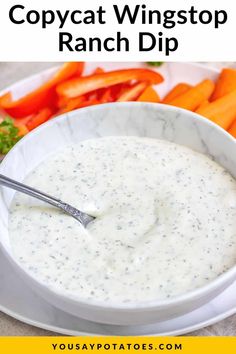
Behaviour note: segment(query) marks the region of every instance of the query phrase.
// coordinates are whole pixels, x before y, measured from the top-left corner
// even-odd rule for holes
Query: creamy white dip
[[[24,182],[59,198],[88,213],[97,216],[96,220],[90,224],[86,230],[76,220],[54,208],[21,194],[16,193],[11,209],[9,225],[11,242],[15,256],[30,273],[53,289],[78,297],[117,303],[171,298],[202,286],[214,279],[236,263],[236,182],[227,171],[207,157],[182,146],[164,141],[133,137],[109,137],[84,141],[79,145],[70,146],[51,156],[30,173]]]

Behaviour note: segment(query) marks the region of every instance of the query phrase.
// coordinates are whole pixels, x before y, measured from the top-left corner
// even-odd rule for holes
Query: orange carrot
[[[59,96],[61,97],[57,97],[56,107],[59,109],[64,108],[67,104],[70,99],[66,98],[67,97]]]
[[[232,136],[236,138],[236,120],[235,120],[230,127],[228,131]]]
[[[18,126],[18,131],[19,129],[18,134],[19,136],[23,136],[27,134],[29,131],[29,129],[24,125],[20,125],[22,126]]]
[[[96,105],[102,103],[97,99],[96,98],[90,99],[86,99],[87,98],[83,96],[79,96],[78,98],[77,102],[76,107],[74,104],[73,110],[90,106]],[[75,99],[71,99],[73,100],[72,102],[68,101],[68,106],[62,107],[56,114],[56,115],[60,115],[61,114],[66,113],[72,110],[70,105],[76,103],[76,97]],[[81,97],[85,98],[82,100],[79,99]],[[51,119],[50,117],[49,119]],[[52,117],[53,119],[53,116]]]
[[[162,101],[162,103],[167,104],[173,100],[177,97],[187,92],[192,86],[186,83],[180,83],[178,84],[172,88],[170,92],[166,95]]]
[[[129,87],[118,97],[117,102],[121,102],[137,100],[135,99],[140,96],[140,94],[144,91],[147,86],[147,83],[145,82],[140,82],[138,83],[133,85],[131,88]]]
[[[203,108],[199,108],[196,112],[211,120],[222,127],[223,128],[227,130],[235,119],[236,119],[236,90],[234,90],[234,91],[210,103],[204,107]]]
[[[207,99],[203,101],[198,108],[199,109],[203,108],[209,104],[210,103],[209,100],[207,100]]]
[[[54,86],[74,76],[81,76],[83,72],[85,64],[84,62],[67,62],[62,65],[49,81],[44,84],[46,86]]]
[[[200,105],[200,104],[211,96],[215,86],[213,82],[213,81],[206,79],[195,86],[189,89],[188,91],[172,100],[169,104],[175,106],[186,109],[191,111],[195,111]]]
[[[217,82],[216,81],[216,86],[212,96],[211,99],[211,101],[213,101],[224,96],[225,95],[235,90],[236,90],[236,69],[228,68],[226,68],[222,70]]]
[[[96,105],[101,103],[99,100],[95,99],[91,100],[87,100],[81,103],[77,108],[82,108],[90,106]]]
[[[138,98],[137,101],[142,102],[152,102],[156,103],[160,102],[160,98],[158,94],[154,89],[152,86],[148,86]]]
[[[61,107],[60,114],[64,113],[69,112],[80,107],[80,104],[85,101],[85,97],[83,96],[78,96],[80,97],[73,98],[66,101],[65,100],[64,106]]]
[[[19,127],[24,125],[25,126],[26,126],[28,122],[32,119],[33,115],[28,115],[30,116],[24,117],[26,118],[14,119],[14,125],[19,128]]]

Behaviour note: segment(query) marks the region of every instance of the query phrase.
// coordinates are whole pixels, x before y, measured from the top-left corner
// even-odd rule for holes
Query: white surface
[[[229,309],[229,310],[231,314],[232,309],[233,308]],[[215,73],[211,74],[214,75],[214,74]],[[183,81],[183,76],[182,79]],[[228,312],[227,314],[229,314]],[[131,65],[132,65],[132,64],[131,63]],[[194,70],[193,71],[194,73]],[[187,74],[188,74],[188,73],[187,72]],[[221,304],[221,301],[220,302]],[[217,304],[217,306],[218,306],[218,305]],[[224,308],[224,310],[225,310],[225,309]]]

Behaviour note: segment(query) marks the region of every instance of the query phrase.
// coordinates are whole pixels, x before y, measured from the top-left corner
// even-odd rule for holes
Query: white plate
[[[232,285],[223,293],[208,304],[186,315],[172,320],[144,326],[111,326],[98,324],[74,317],[55,308],[42,299],[23,283],[0,251],[0,310],[5,313],[23,322],[45,329],[64,334],[75,335],[177,335],[186,333],[215,323],[235,313],[236,313],[236,300],[235,296],[236,288],[236,282]],[[217,76],[218,71],[200,65],[177,63],[170,63],[162,66],[159,71],[162,72],[165,78],[165,82],[156,88],[162,97],[173,85],[179,82],[186,82],[194,84],[207,77],[213,79]],[[19,96],[35,87],[52,73],[55,69],[51,69],[39,74],[35,75],[14,85],[8,89],[13,90],[15,98]],[[86,71],[89,72],[99,65],[109,70],[113,70],[117,68],[140,67],[141,63],[88,63]]]

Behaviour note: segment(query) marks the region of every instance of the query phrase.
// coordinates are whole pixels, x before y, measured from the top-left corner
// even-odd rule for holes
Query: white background
[[[185,61],[236,61],[236,1],[232,0],[135,0],[88,0],[84,1],[78,0],[56,1],[42,0],[38,1],[28,0],[2,0],[0,4],[0,61],[75,61],[79,60],[94,61]],[[141,25],[140,16],[135,25],[127,24],[118,26],[112,4],[120,5],[128,3],[131,9],[137,4],[146,4],[147,9],[164,11],[169,9],[176,10],[189,10],[193,4],[197,10],[226,10],[228,14],[228,21],[218,29],[213,28],[213,24],[205,25],[193,25],[189,24],[178,25],[173,29],[164,29],[159,25]],[[18,11],[19,17],[25,17],[27,11],[34,9],[39,11],[46,10],[86,10],[90,9],[96,11],[101,4],[107,12],[104,17],[107,23],[103,25],[98,24],[84,25],[85,24],[75,25],[68,22],[63,29],[58,30],[59,20],[45,29],[41,29],[41,24],[31,25],[26,23],[22,25],[14,25],[9,19],[9,8],[16,4],[23,4],[27,9]],[[59,31],[71,32],[74,37],[96,37],[105,38],[109,36],[115,36],[117,30],[130,39],[130,52],[109,52],[105,51],[99,52],[71,52],[67,51],[59,52],[58,45]],[[138,43],[138,34],[141,30],[156,34],[161,30],[166,37],[176,37],[179,42],[179,48],[168,57],[156,48],[148,52],[139,52]]]

